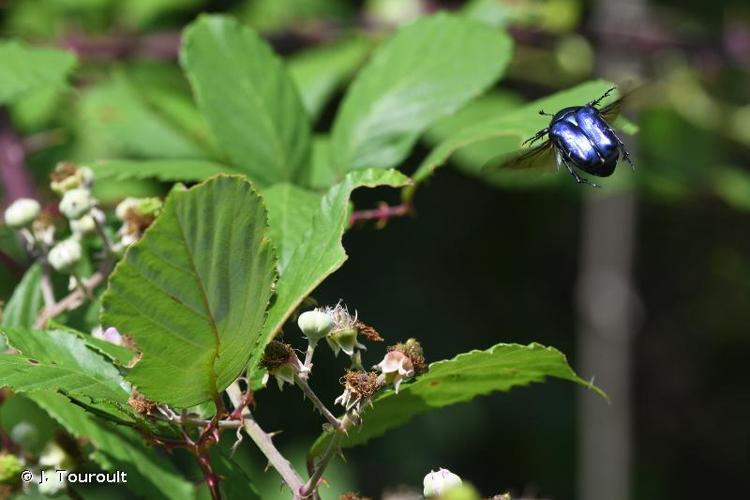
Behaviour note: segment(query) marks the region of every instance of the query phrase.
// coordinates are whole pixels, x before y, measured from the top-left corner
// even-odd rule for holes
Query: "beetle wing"
[[[619,115],[622,110],[623,101],[625,97],[622,97],[608,104],[599,110],[600,115],[606,122],[610,123],[614,121]]]
[[[535,168],[545,166],[552,164],[554,155],[554,148],[551,141],[547,140],[536,146],[518,151],[510,155],[505,155],[490,161],[486,164],[484,168],[490,170],[509,169],[514,170]]]

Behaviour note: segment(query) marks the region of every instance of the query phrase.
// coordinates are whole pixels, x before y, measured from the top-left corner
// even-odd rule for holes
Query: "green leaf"
[[[22,328],[8,328],[2,327],[0,331],[7,339],[9,344],[22,354],[0,354],[0,383],[18,392],[31,392],[39,390],[59,390],[74,398],[87,402],[117,417],[122,417],[130,413],[127,403],[130,394],[117,368],[98,354],[90,350],[83,341],[74,334],[63,330],[53,330],[39,331]],[[113,413],[113,407],[120,410]]]
[[[468,401],[477,396],[499,391],[504,392],[516,387],[544,381],[548,377],[560,378],[588,387],[606,398],[601,390],[578,377],[568,364],[564,355],[556,349],[533,343],[527,346],[501,343],[483,351],[475,350],[461,354],[449,360],[443,360],[430,364],[428,371],[413,382],[401,386],[399,393],[389,390],[375,397],[372,408],[363,413],[363,424],[350,432],[348,437],[342,441],[342,447],[352,447],[363,443],[407,422],[414,416],[449,405]],[[311,453],[317,455],[323,452],[331,434],[322,434],[313,446]]]
[[[21,280],[16,287],[6,306],[3,308],[0,326],[7,327],[20,327],[31,328],[35,321],[36,317],[44,306],[43,298],[41,290],[42,268],[38,263],[32,265],[26,272]]]
[[[101,421],[69,401],[62,395],[49,391],[40,391],[27,395],[70,433],[77,438],[90,441],[96,450],[91,457],[107,470],[119,470],[127,473],[127,488],[143,497],[182,500],[196,497],[193,485],[181,477],[172,464],[144,444],[142,438],[132,430]]]
[[[232,168],[221,164],[205,160],[177,159],[133,160],[116,159],[99,161],[91,165],[98,179],[111,179],[119,181],[130,179],[146,179],[153,178],[163,181],[171,182],[178,181],[201,181],[214,175],[223,173],[230,174],[237,172]]]
[[[181,60],[191,84],[199,106],[205,116],[218,144],[226,153],[235,167],[261,183],[292,182],[301,183],[305,181],[310,158],[310,123],[294,83],[280,59],[256,33],[230,18],[203,15],[184,32]]]
[[[269,228],[269,234],[275,246],[279,260],[278,268],[282,274],[296,248],[302,243],[320,203],[322,195],[291,184],[282,183],[274,185],[262,192],[268,210]]]
[[[162,158],[207,158],[213,154],[209,147],[202,144],[187,130],[175,123],[156,106],[148,103],[138,88],[122,75],[116,75],[113,79],[89,88],[85,92],[81,103],[79,125],[83,141],[79,147],[78,156],[86,159],[119,156],[132,156]]]
[[[276,259],[268,237],[265,207],[249,182],[240,177],[218,176],[188,190],[176,188],[170,195],[161,214],[139,242],[131,246],[111,277],[109,287],[103,298],[102,325],[117,327],[120,332],[133,338],[143,356],[127,377],[149,399],[179,407],[187,407],[213,399],[239,375],[260,335],[275,276]]]
[[[341,267],[347,257],[341,242],[344,231],[348,225],[349,209],[349,199],[353,190],[359,187],[374,187],[384,185],[396,187],[408,184],[410,179],[396,171],[372,169],[349,173],[341,183],[332,187],[322,199],[313,217],[309,228],[289,257],[276,285],[276,299],[270,308],[258,345],[253,351],[249,366],[251,371],[249,377],[254,380],[257,376],[257,364],[267,343],[271,341],[294,311],[311,292],[328,276]]]
[[[65,51],[54,49],[34,47],[12,40],[0,42],[0,104],[6,104],[20,97],[29,92],[46,87],[65,88],[67,77],[77,65],[75,55]]]
[[[391,167],[400,163],[408,154],[421,132],[437,120],[455,111],[472,98],[481,93],[500,77],[511,57],[513,41],[503,32],[461,17],[441,13],[418,21],[400,30],[392,39],[377,50],[372,59],[356,78],[344,100],[335,121],[332,134],[335,168],[339,174],[353,169]]]
[[[49,329],[62,330],[73,334],[83,341],[91,349],[103,355],[116,364],[122,366],[127,366],[134,357],[136,353],[124,347],[76,330],[52,320],[48,322]]]
[[[352,38],[327,46],[314,48],[295,55],[289,62],[289,71],[297,86],[305,108],[313,120],[317,118],[324,107],[333,94],[345,80],[349,78],[369,53],[370,46],[368,42],[361,38]]]
[[[533,102],[504,114],[469,126],[454,134],[436,147],[421,164],[414,175],[415,182],[422,182],[432,174],[434,170],[442,165],[458,150],[488,141],[495,141],[497,158],[521,149],[521,143],[549,124],[549,118],[538,114],[540,109],[553,113],[567,106],[582,105],[600,96],[613,85],[602,80],[588,82]]]

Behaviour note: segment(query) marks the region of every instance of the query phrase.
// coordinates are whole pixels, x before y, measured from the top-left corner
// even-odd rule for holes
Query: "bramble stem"
[[[295,374],[295,381],[297,385],[303,392],[307,398],[309,398],[315,407],[333,427],[337,431],[341,429],[342,424],[316,395],[305,379],[301,378],[299,374]]]
[[[300,495],[304,498],[311,496],[316,490],[319,482],[330,461],[338,450],[340,441],[344,434],[343,432],[336,431],[330,441],[326,450],[316,466],[314,471],[306,483],[299,491]]]
[[[94,220],[95,230],[96,228],[97,233],[102,240],[105,250],[108,256],[110,256],[114,253],[113,250],[113,243],[107,234],[103,225],[96,216],[97,215],[92,215],[92,219]]]
[[[253,418],[249,409],[243,405],[242,392],[236,380],[226,391],[235,407],[242,407],[242,425],[245,431],[273,466],[293,493],[294,499],[298,500],[302,498],[298,493],[303,486],[303,481],[292,465],[278,450],[273,443],[270,435],[264,431]]]

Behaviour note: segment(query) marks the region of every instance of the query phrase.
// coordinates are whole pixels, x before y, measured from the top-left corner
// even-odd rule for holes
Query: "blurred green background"
[[[415,216],[391,221],[382,230],[369,223],[354,227],[344,239],[350,261],[314,294],[321,304],[343,300],[392,342],[414,335],[422,340],[429,361],[503,341],[552,345],[565,352],[583,377],[597,376],[580,363],[586,307],[577,301],[588,261],[583,248],[599,203],[626,195],[632,221],[633,236],[627,243],[627,337],[619,343],[625,367],[618,380],[595,379],[613,397],[610,405],[598,400],[594,415],[583,416],[579,389],[555,381],[437,411],[347,454],[347,462],[330,474],[331,492],[354,488],[374,497],[401,484],[418,486],[429,469],[444,466],[474,483],[485,495],[508,489],[518,498],[596,498],[585,485],[596,472],[584,456],[585,433],[600,421],[625,421],[627,451],[603,439],[594,454],[605,477],[626,478],[625,496],[638,499],[740,497],[750,489],[750,331],[750,19],[748,1],[481,0],[471,2],[392,0],[349,2],[341,0],[0,0],[0,35],[74,50],[82,64],[67,90],[42,86],[2,110],[5,137],[11,126],[27,150],[26,166],[32,182],[3,167],[2,202],[29,193],[51,201],[45,179],[59,159],[201,157],[213,148],[190,102],[189,90],[175,61],[180,29],[202,12],[228,12],[262,32],[300,73],[319,48],[344,43],[328,62],[341,80],[320,87],[333,97],[316,117],[316,130],[328,130],[345,81],[373,44],[404,22],[438,9],[460,9],[479,20],[509,30],[516,43],[514,61],[498,88],[462,115],[478,119],[592,78],[606,77],[625,84],[637,80],[660,82],[628,118],[639,126],[638,134],[625,136],[638,169],[633,173],[624,165],[596,194],[564,175],[487,175],[479,170],[489,153],[478,147],[461,151],[414,195]],[[258,394],[258,418],[282,430],[279,446],[301,456],[319,431],[320,421],[295,392],[270,389]],[[0,298],[7,299],[27,264],[12,235],[0,227]],[[113,202],[126,195],[166,192],[168,186],[148,181],[109,181],[97,186],[100,199]],[[428,132],[403,168],[411,173],[436,142],[461,128],[449,119]],[[319,382],[338,379],[342,364],[326,363],[327,351],[316,364],[316,377],[323,400],[333,400],[340,388]],[[379,191],[355,194],[355,207],[372,207],[382,200],[398,203],[397,193]],[[278,488],[269,472],[264,478],[270,494]],[[618,399],[609,384],[623,386],[626,397]],[[366,359],[375,363],[381,353],[374,349]]]

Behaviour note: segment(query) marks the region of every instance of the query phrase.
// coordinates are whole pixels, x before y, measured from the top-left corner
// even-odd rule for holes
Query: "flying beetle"
[[[538,164],[544,155],[554,152],[558,168],[563,164],[578,183],[597,185],[579,174],[577,170],[599,177],[607,177],[613,173],[618,162],[622,158],[634,167],[627,150],[608,122],[616,117],[620,110],[622,102],[622,97],[599,109],[599,104],[617,88],[612,87],[600,97],[582,106],[565,107],[553,115],[542,111],[538,114],[551,117],[550,124],[525,141],[522,146],[531,145],[546,137],[543,143],[526,150],[504,162],[500,167],[511,168],[525,168]]]

